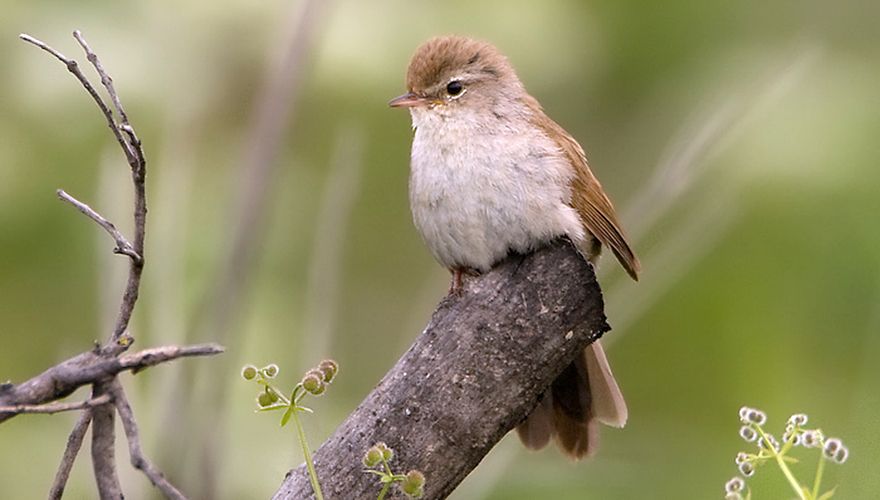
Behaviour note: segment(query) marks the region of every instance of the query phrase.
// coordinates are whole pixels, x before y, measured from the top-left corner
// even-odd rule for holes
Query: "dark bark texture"
[[[368,447],[383,441],[396,452],[391,465],[396,474],[417,468],[426,476],[424,499],[444,498],[475,468],[492,447],[529,414],[546,388],[584,347],[611,329],[606,322],[601,292],[591,267],[567,241],[560,241],[526,256],[511,256],[483,276],[466,279],[463,293],[446,297],[439,305],[426,329],[371,393],[315,453],[314,460],[325,499],[352,499],[375,498],[382,487],[375,475],[365,473],[361,460]],[[299,500],[314,497],[304,464],[288,472],[274,498]],[[395,486],[391,498],[403,497]]]

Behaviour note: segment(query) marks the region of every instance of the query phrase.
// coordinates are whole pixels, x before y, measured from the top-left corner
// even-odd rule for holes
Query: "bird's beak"
[[[431,100],[420,96],[412,92],[408,92],[391,100],[389,103],[389,107],[411,107],[426,106],[431,104]]]

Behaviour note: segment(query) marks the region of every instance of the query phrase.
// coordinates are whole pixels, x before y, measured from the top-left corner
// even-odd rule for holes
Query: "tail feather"
[[[561,373],[530,415],[517,429],[520,439],[529,449],[539,449],[547,445],[551,437],[555,437],[557,443],[565,454],[576,460],[594,454],[598,446],[598,422],[622,428],[627,418],[627,408],[600,343],[594,342]]]
[[[599,441],[597,420],[591,418],[586,421],[578,421],[565,414],[559,407],[555,407],[555,434],[557,443],[563,453],[573,460],[578,460],[595,454]]]
[[[541,399],[536,407],[523,423],[518,426],[516,430],[520,439],[525,446],[530,449],[537,450],[542,448],[547,445],[554,434],[552,395],[548,392]]]
[[[625,425],[628,417],[628,410],[622,394],[612,372],[606,356],[599,339],[588,346],[584,352],[585,363],[588,375],[589,385],[589,390],[592,396],[592,406],[593,416],[600,422],[606,425],[621,428]]]

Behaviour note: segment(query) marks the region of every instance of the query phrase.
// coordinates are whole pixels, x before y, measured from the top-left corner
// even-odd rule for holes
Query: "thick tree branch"
[[[119,356],[109,356],[97,349],[80,354],[48,369],[39,375],[18,385],[8,384],[0,385],[0,423],[16,415],[15,411],[4,411],[2,407],[24,405],[37,405],[65,397],[81,386],[95,383],[127,370],[136,372],[154,365],[182,357],[214,355],[224,351],[223,347],[211,343],[183,347],[177,346],[162,346]]]
[[[512,256],[484,276],[468,280],[463,294],[446,298],[439,306],[426,329],[380,383],[315,453],[315,463],[326,499],[371,498],[382,488],[375,476],[363,472],[362,457],[369,447],[382,440],[395,450],[394,471],[420,470],[426,475],[425,498],[444,498],[454,489],[500,439],[526,417],[548,386],[582,349],[610,329],[605,320],[603,300],[591,266],[567,243],[557,243],[527,256]],[[275,495],[275,499],[304,499],[314,497],[303,465],[289,472]]]

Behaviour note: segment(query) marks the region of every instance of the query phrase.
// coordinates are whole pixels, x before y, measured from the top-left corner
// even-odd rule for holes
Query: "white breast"
[[[415,225],[435,258],[446,268],[462,267],[485,271],[512,251],[526,252],[551,239],[565,235],[578,245],[586,234],[575,210],[568,205],[573,170],[553,141],[523,120],[520,127],[495,119],[489,123],[462,110],[452,117],[431,109],[411,109],[415,134],[413,139],[410,183],[410,204]]]

